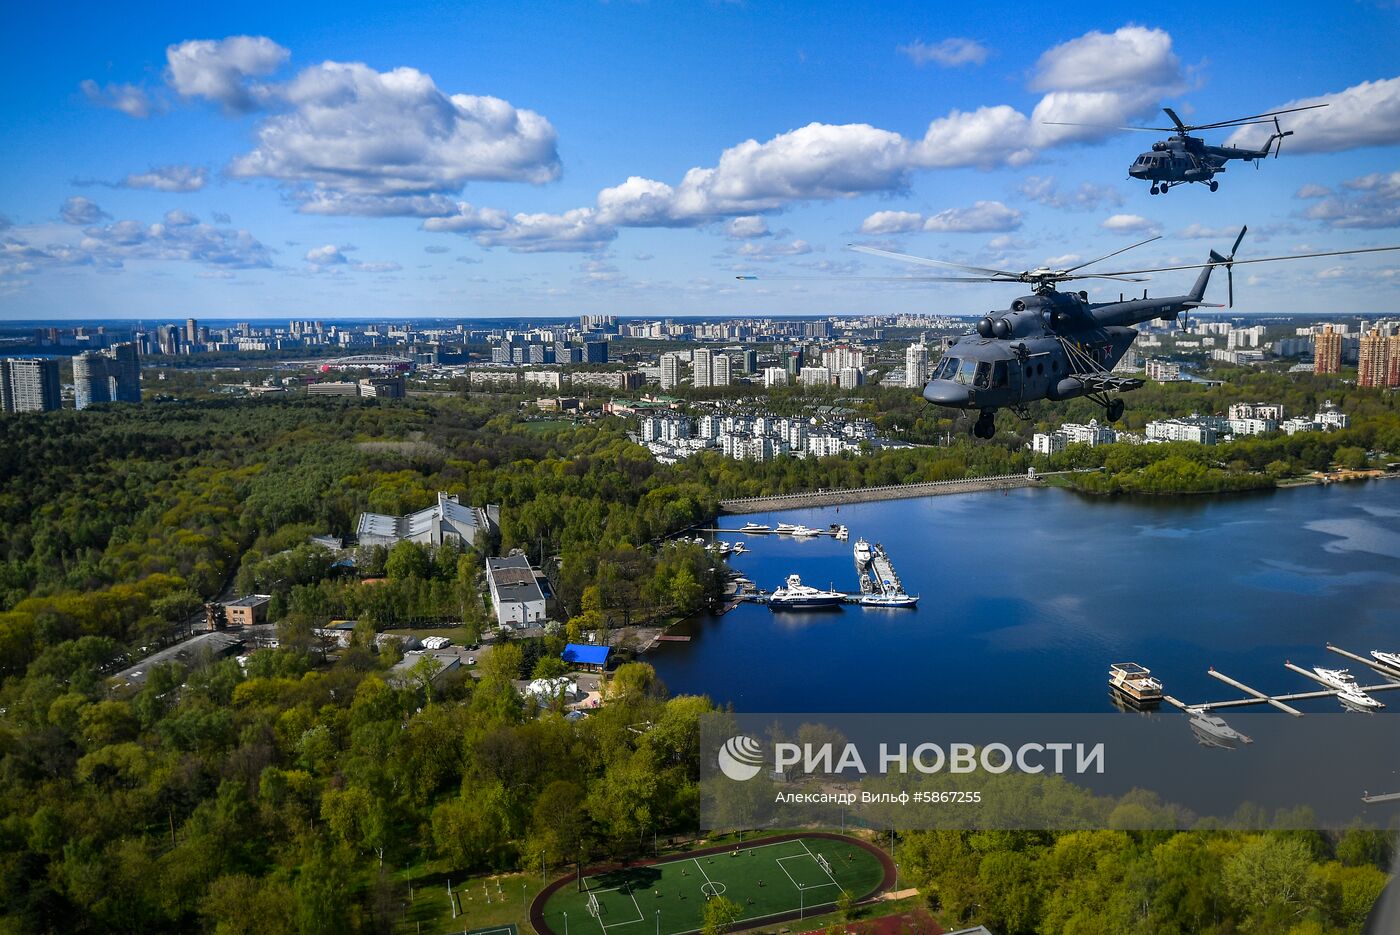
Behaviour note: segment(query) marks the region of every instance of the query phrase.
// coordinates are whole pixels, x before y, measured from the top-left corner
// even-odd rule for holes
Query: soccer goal
[[[822,854],[816,854],[815,859],[819,866],[830,876],[834,876],[832,869],[827,859]]]
[[[600,918],[601,914],[601,908],[595,894],[590,893],[588,899],[587,910],[590,915],[595,918]]]

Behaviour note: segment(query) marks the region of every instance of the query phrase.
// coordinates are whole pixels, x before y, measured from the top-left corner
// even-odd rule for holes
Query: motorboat
[[[1161,681],[1151,676],[1150,669],[1133,662],[1111,664],[1109,686],[1137,705],[1146,705],[1159,703],[1162,697],[1163,685]]]
[[[717,547],[719,555],[724,556],[730,554],[733,548],[730,543],[722,541],[717,543]]]
[[[863,567],[869,564],[872,558],[872,551],[870,545],[864,538],[859,538],[855,544],[854,549],[854,557],[857,563]]]
[[[1336,697],[1345,707],[1355,710],[1368,712],[1380,710],[1386,707],[1383,703],[1369,695],[1359,687],[1354,684],[1343,690],[1338,691]]]
[[[1222,718],[1201,707],[1192,707],[1187,709],[1191,728],[1198,742],[1203,745],[1226,749],[1234,749],[1240,745],[1253,743],[1252,739],[1234,729]]]
[[[764,524],[749,522],[744,524],[739,531],[745,533],[764,534],[772,532],[772,527]]]
[[[822,531],[803,525],[797,525],[790,533],[795,537],[804,538],[820,536]]]
[[[748,550],[747,546],[742,542],[736,542],[731,547],[732,554],[741,554],[747,552]]]
[[[896,591],[887,591],[882,593],[869,593],[861,595],[858,601],[861,606],[872,607],[907,608],[916,608],[919,599],[918,595],[910,595]]]
[[[778,523],[774,530],[779,534],[792,534],[799,528],[797,525],[785,523]]]
[[[1370,654],[1375,660],[1388,668],[1400,671],[1400,653],[1388,652],[1372,650]]]
[[[1356,684],[1355,679],[1347,669],[1332,669],[1314,665],[1313,670],[1318,680],[1330,687],[1340,691],[1354,688]]]
[[[844,602],[845,594],[831,590],[823,590],[802,584],[798,574],[788,575],[785,585],[774,590],[768,599],[768,606],[773,610],[805,610],[837,608]]]
[[[847,541],[849,534],[848,527],[844,525],[833,524],[832,536],[839,541]]]

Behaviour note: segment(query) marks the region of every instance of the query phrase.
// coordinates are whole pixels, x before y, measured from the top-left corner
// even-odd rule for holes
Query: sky
[[[1070,265],[1159,234],[1161,239],[1096,267],[1105,270],[1201,261],[1249,225],[1240,258],[1400,243],[1400,4],[1390,2],[1179,4],[1020,4],[657,2],[36,4],[12,7],[0,45],[0,319],[504,316],[601,314],[662,317],[885,313],[976,313],[1010,304],[1014,287],[898,281],[928,270],[849,251],[854,243],[1003,270]],[[1281,118],[1295,134],[1260,169],[1232,162],[1215,194],[1196,184],[1154,197],[1125,170],[1159,135],[1110,128],[1162,125],[1164,105],[1199,123],[1324,101],[1329,107]],[[1236,311],[1396,313],[1400,253],[1256,265],[1236,270]],[[1158,273],[1146,287],[1159,295],[1185,292],[1193,273]],[[1261,143],[1252,129],[1205,132],[1209,142]],[[1088,280],[1093,300],[1116,299],[1121,283]]]

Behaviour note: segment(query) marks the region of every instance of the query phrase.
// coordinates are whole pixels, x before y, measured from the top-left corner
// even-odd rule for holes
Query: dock
[[[720,500],[720,511],[729,514],[757,513],[805,507],[856,503],[993,490],[1008,490],[1021,487],[1039,486],[1042,477],[1098,471],[1098,467],[1065,471],[1030,474],[1011,474],[860,488],[828,489],[799,493]]]
[[[1203,712],[1266,704],[1294,717],[1303,717],[1305,713],[1292,706],[1291,702],[1338,696],[1338,690],[1329,686],[1313,672],[1286,661],[1284,667],[1326,687],[1297,692],[1273,694],[1256,689],[1211,667],[1207,670],[1210,676],[1245,694],[1245,698],[1195,703],[1188,703],[1165,693],[1161,699],[1185,712]],[[1370,668],[1390,681],[1369,685],[1356,684],[1358,689],[1366,694],[1400,689],[1400,671],[1373,659],[1369,659],[1328,643],[1326,649]]]

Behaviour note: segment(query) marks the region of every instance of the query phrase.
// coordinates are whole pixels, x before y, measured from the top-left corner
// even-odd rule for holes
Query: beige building
[[[248,595],[226,604],[224,608],[227,625],[231,627],[250,626],[266,622],[268,607],[270,600],[270,595],[253,594]]]
[[[1336,374],[1340,372],[1342,342],[1342,335],[1332,325],[1328,324],[1314,338],[1314,372],[1318,374]]]

